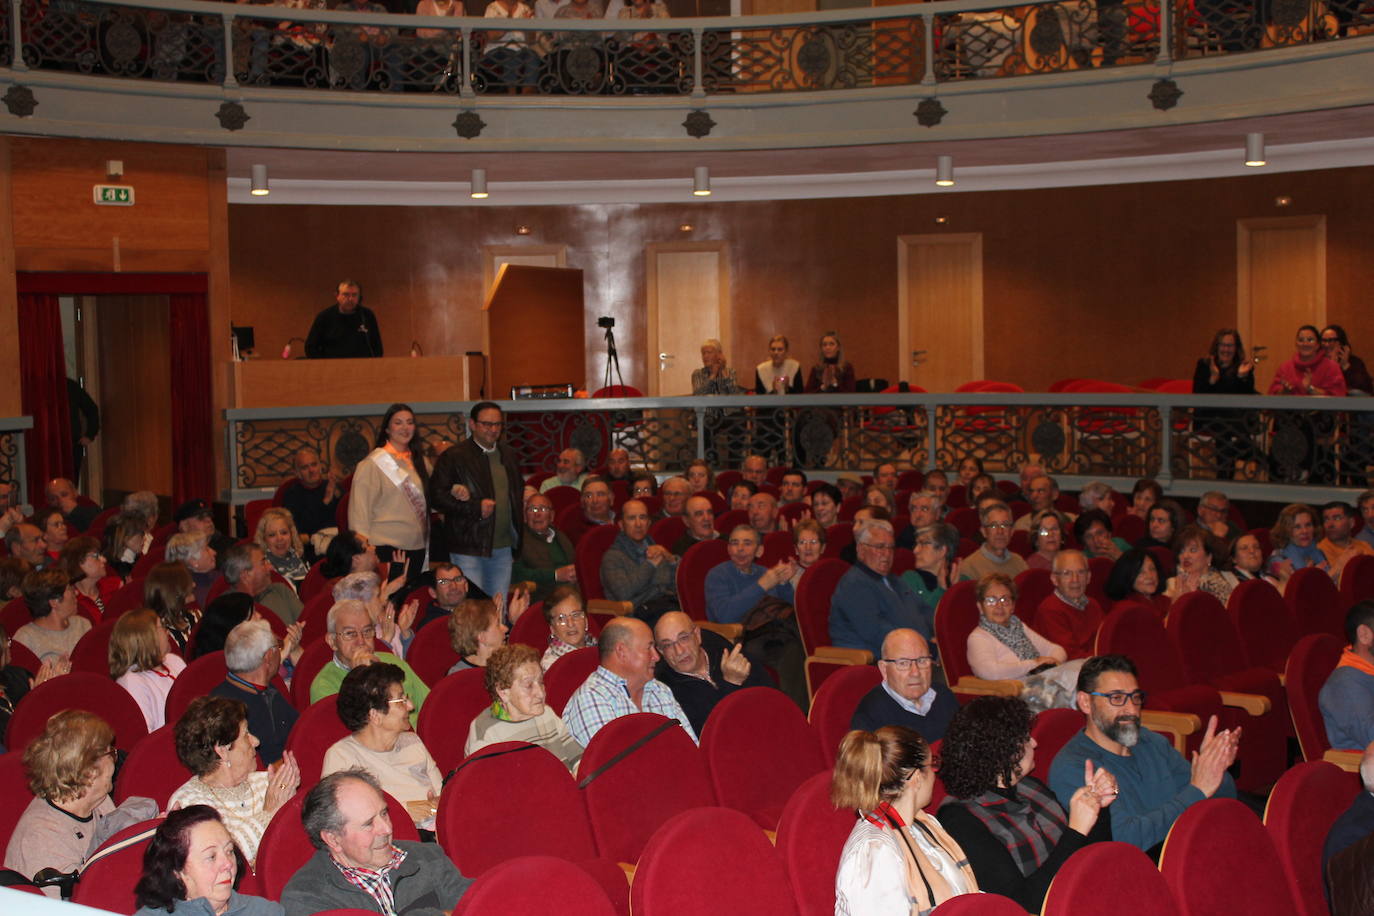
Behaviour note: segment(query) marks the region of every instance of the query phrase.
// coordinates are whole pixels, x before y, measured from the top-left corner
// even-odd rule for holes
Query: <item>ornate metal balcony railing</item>
[[[1357,0],[1053,0],[1007,5],[990,0],[955,0],[870,10],[726,19],[632,20],[529,20],[524,29],[491,29],[491,20],[287,9],[181,0],[0,0],[0,61],[17,70],[37,69],[161,81],[359,91],[473,94],[493,93],[589,96],[648,94],[708,95],[903,86],[1067,71],[1278,48],[1374,33],[1374,6]]]
[[[627,448],[634,465],[661,474],[676,472],[698,456],[720,468],[736,466],[747,453],[760,453],[772,463],[799,466],[811,472],[867,471],[882,460],[905,468],[954,467],[965,455],[979,456],[988,472],[1010,474],[1032,459],[1066,480],[1096,478],[1126,482],[1145,476],[1204,489],[1219,480],[1274,498],[1313,498],[1339,488],[1366,488],[1374,474],[1374,399],[1165,396],[1144,394],[942,394],[638,399],[502,402],[507,415],[506,437],[527,473],[553,469],[556,453],[571,445],[583,450],[592,466],[601,464],[610,448]],[[262,495],[293,475],[292,457],[301,447],[317,448],[344,475],[371,450],[385,405],[226,410],[234,502]],[[466,403],[415,404],[421,435],[435,453],[466,436]]]
[[[19,503],[29,503],[26,457],[24,442],[25,432],[32,428],[32,417],[27,417],[0,418],[0,481],[11,482],[19,486]]]

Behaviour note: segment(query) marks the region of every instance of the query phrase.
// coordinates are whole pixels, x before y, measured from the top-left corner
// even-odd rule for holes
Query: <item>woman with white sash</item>
[[[397,403],[387,410],[377,436],[377,446],[355,469],[349,499],[349,527],[369,540],[375,549],[383,582],[404,575],[407,589],[415,587],[428,565],[429,513],[425,494],[428,481],[428,474],[413,412],[407,405]]]

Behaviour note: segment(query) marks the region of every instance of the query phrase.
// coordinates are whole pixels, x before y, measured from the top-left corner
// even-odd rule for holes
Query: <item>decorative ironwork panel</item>
[[[23,433],[14,431],[0,432],[0,480],[14,482],[23,487],[23,476],[20,472],[20,456],[23,445]]]
[[[1241,3],[1230,0],[1193,0],[1175,5],[1177,40],[1176,57],[1197,57],[1303,44],[1374,32],[1374,9],[1359,0],[1273,0],[1265,4]]]
[[[10,67],[12,62],[13,45],[10,32],[11,0],[0,0],[0,66]]]
[[[747,92],[849,89],[878,85],[896,85],[918,83],[924,74],[923,22],[918,18],[740,30],[709,30],[703,34],[704,86],[708,92],[739,91]]]
[[[965,456],[979,457],[988,472],[1013,472],[1030,460],[1041,464],[1051,473],[1125,477],[1156,476],[1159,472],[1159,410],[1152,407],[1105,407],[989,406],[939,406],[936,415],[938,448],[936,454],[937,466],[953,468]]]
[[[602,33],[554,30],[545,32],[474,32],[472,36],[472,82],[475,92],[486,94],[626,95],[631,94],[684,94],[692,91],[695,42],[690,32],[668,32]],[[513,33],[525,38],[504,40]]]
[[[1160,473],[1160,446],[1161,422],[1159,410],[1153,407],[1075,407],[1070,410],[1066,444],[1074,460],[1071,472],[1082,475],[1136,477],[1154,477]]]
[[[1038,451],[1031,443],[1031,436],[1044,422],[1057,423],[1056,411],[1042,411],[1037,408],[1018,408],[994,406],[963,407],[941,406],[936,413],[937,435],[936,466],[954,468],[962,458],[971,456],[979,458],[988,472],[1011,471],[1027,461]],[[1064,453],[1062,447],[1044,456],[1047,466]]]
[[[1239,411],[1200,408],[1174,410],[1172,421],[1172,471],[1175,478],[1238,480],[1300,485],[1366,487],[1374,477],[1374,412],[1322,412],[1297,410]]]
[[[1151,62],[1158,55],[1159,0],[1066,0],[1054,3],[937,16],[935,37],[937,78],[942,81],[1009,76]]]
[[[125,6],[109,6],[70,0],[21,0],[24,24],[22,51],[25,63],[33,69],[64,70],[118,77],[179,81],[220,83],[224,75],[222,18]]]

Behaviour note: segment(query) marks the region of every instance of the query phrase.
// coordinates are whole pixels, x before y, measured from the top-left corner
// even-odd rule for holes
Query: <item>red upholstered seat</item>
[[[717,515],[714,524],[715,530],[723,536],[728,538],[729,533],[736,527],[749,524],[748,514],[746,510],[740,509],[727,511]]]
[[[795,703],[780,691],[770,687],[754,687],[729,694],[710,711],[701,736],[701,749],[717,800],[722,804],[748,814],[765,829],[775,829],[787,800],[800,784],[829,765],[816,729],[808,722]]]
[[[978,626],[979,612],[976,601],[977,583],[966,579],[949,587],[941,598],[935,611],[935,637],[940,648],[940,663],[945,670],[948,683],[951,688],[957,688],[961,679],[974,676],[967,657],[967,641],[969,633]]]
[[[156,539],[149,548],[135,563],[130,574],[133,579],[143,580],[154,567],[165,561],[166,545],[166,538]]]
[[[827,763],[835,761],[840,742],[850,729],[850,723],[858,704],[866,694],[881,683],[882,677],[875,665],[853,665],[844,667],[828,677],[814,695],[809,714],[809,720],[818,732]]]
[[[1374,556],[1358,555],[1348,560],[1341,574],[1340,586],[1341,606],[1347,609],[1354,604],[1364,600],[1374,600]]]
[[[461,658],[453,648],[446,620],[434,620],[419,630],[408,649],[405,660],[427,686],[434,687]],[[541,620],[543,614],[536,614]]]
[[[321,777],[324,756],[330,746],[350,734],[337,714],[337,695],[331,694],[302,710],[297,721],[289,733],[285,749],[295,755],[300,769],[302,786],[313,786]]]
[[[584,796],[599,855],[617,862],[636,862],[653,832],[672,816],[692,808],[716,804],[701,752],[679,725],[666,728],[587,783],[588,778],[613,757],[666,722],[665,717],[651,713],[638,713],[612,720],[593,736],[578,767]],[[761,836],[757,826],[739,814]],[[671,774],[671,790],[664,780]],[[635,913],[643,913],[636,904]]]
[[[1031,733],[1037,744],[1034,767],[1030,775],[1047,784],[1049,780],[1049,772],[1054,758],[1067,742],[1084,727],[1084,715],[1076,709],[1057,708],[1042,711],[1036,715],[1033,721]]]
[[[602,886],[582,868],[562,859],[546,856],[521,856],[505,862],[478,878],[467,890],[453,911],[453,916],[493,916],[518,913],[524,916],[613,916],[617,912]]]
[[[36,674],[41,667],[41,663],[35,654],[27,647],[20,643],[12,641],[9,643],[10,657],[10,663],[31,673]]]
[[[779,515],[786,520],[789,528],[794,525],[799,520],[810,517],[810,507],[806,502],[798,502],[786,504],[779,508]]]
[[[1341,604],[1340,593],[1327,573],[1315,567],[1310,567],[1294,572],[1283,593],[1302,634],[1325,633],[1344,639],[1344,620],[1346,607]]]
[[[1237,778],[1237,786],[1248,791],[1261,791],[1274,783],[1286,768],[1289,725],[1286,694],[1276,673],[1266,668],[1251,665],[1229,616],[1219,600],[1204,591],[1193,591],[1174,600],[1168,617],[1167,630],[1190,681],[1212,685],[1217,690],[1262,696],[1269,700],[1270,710],[1262,714],[1249,716],[1245,723],[1240,752],[1243,764]]]
[[[832,772],[828,769],[812,776],[799,786],[785,806],[777,828],[776,849],[782,860],[801,916],[833,916],[835,904],[835,877],[843,847],[855,823],[855,812],[836,808],[830,798]],[[816,696],[818,702],[824,689]]]
[[[296,709],[302,711],[311,705],[310,690],[314,679],[333,656],[333,651],[322,636],[302,643],[305,647],[296,665],[290,690],[291,700]]]
[[[302,625],[301,643],[306,646],[325,636],[327,632],[327,615],[334,602],[332,595],[332,583],[337,580],[327,580],[329,586],[305,601],[298,620]]]
[[[1166,579],[1173,576],[1176,570],[1176,559],[1172,551],[1162,546],[1152,546],[1147,549],[1155,560],[1161,579]]]
[[[446,774],[462,760],[469,729],[474,718],[492,703],[485,686],[485,668],[472,668],[458,671],[442,678],[437,682],[419,712],[417,732],[442,773]]]
[[[1049,570],[1041,569],[1028,569],[1017,575],[1015,581],[1017,592],[1016,614],[1023,624],[1034,628],[1036,610],[1043,599],[1053,593],[1055,587]]]
[[[722,494],[727,494],[730,487],[742,479],[742,473],[736,469],[729,469],[718,472],[715,476],[715,486],[717,491]]]
[[[0,755],[0,845],[7,848],[10,837],[25,809],[34,797],[29,790],[22,759],[22,751],[16,750]]]
[[[114,788],[114,800],[118,804],[131,797],[148,797],[158,802],[159,810],[164,810],[171,795],[194,775],[181,762],[176,753],[174,732],[175,722],[170,722],[150,733],[135,744],[120,770]]]
[[[318,776],[308,779],[303,776],[302,787],[295,796],[279,808],[264,831],[259,844],[255,872],[260,894],[270,900],[279,900],[286,884],[314,853],[315,849],[300,820],[305,797],[318,780]],[[403,805],[387,793],[383,793],[387,802],[395,840],[419,841],[419,835],[409,814]]]
[[[972,539],[978,539],[980,532],[980,521],[977,511],[969,506],[951,509],[948,513],[945,521],[956,528],[961,536]]]
[[[1016,902],[999,894],[983,893],[981,894],[966,894],[951,898],[932,911],[932,916],[1024,916],[1025,912]]]
[[[299,590],[299,596],[304,603],[322,592],[327,593],[332,590],[333,583],[337,580],[325,576],[322,571],[323,560],[320,560],[311,565],[308,573]]]
[[[20,628],[32,621],[32,616],[25,601],[22,597],[16,597],[6,602],[0,610],[0,624],[11,639]]]
[[[1093,557],[1088,560],[1091,575],[1086,589],[1088,596],[1094,599],[1104,608],[1110,607],[1111,600],[1106,596],[1104,588],[1110,574],[1113,562],[1105,557]]]
[[[1358,776],[1324,760],[1298,763],[1280,778],[1271,792],[1264,816],[1265,825],[1282,863],[1290,890],[1299,904],[1301,916],[1327,916],[1328,912],[1323,886],[1321,864],[1325,838],[1335,820],[1350,804],[1361,790]]]
[[[147,732],[146,722],[140,709],[131,696],[107,676],[75,671],[69,674],[54,678],[35,687],[16,706],[6,731],[5,746],[12,751],[22,750],[30,741],[42,733],[50,716],[64,709],[75,708],[91,711],[106,721],[114,729],[116,746],[128,752]]]
[[[113,629],[118,619],[109,619],[95,625],[79,639],[71,653],[72,671],[85,672],[109,679],[109,668],[108,649]]]
[[[479,877],[508,859],[530,855],[552,856],[575,862],[592,859],[598,855],[583,798],[566,766],[546,749],[521,742],[504,742],[483,748],[464,760],[445,785],[440,800],[436,826],[439,843],[456,866],[468,877]]]
[[[586,647],[568,653],[557,659],[545,673],[544,680],[546,695],[546,703],[561,716],[568,701],[574,693],[599,665],[599,650],[595,647]]]
[[[1301,638],[1291,652],[1286,669],[1285,684],[1293,724],[1305,761],[1319,761],[1330,746],[1318,702],[1319,691],[1338,662],[1344,646],[1343,641],[1326,634],[1310,634]]]
[[[1261,580],[1250,580],[1239,584],[1233,591],[1228,601],[1227,609],[1251,663],[1280,673],[1284,670],[1289,656],[1300,635],[1291,610],[1279,592],[1268,582]]]
[[[764,536],[763,543],[763,555],[757,562],[761,565],[771,568],[788,557],[794,556],[794,549],[793,536],[789,530],[771,532]]]
[[[1191,806],[1176,820],[1167,837],[1160,862],[1160,871],[1170,888],[1183,916],[1208,916],[1225,913],[1243,913],[1249,916],[1290,916],[1298,911],[1284,876],[1283,867],[1273,843],[1257,816],[1244,804],[1233,799],[1211,798]]]
[[[223,651],[217,651],[200,657],[191,662],[176,679],[167,697],[165,711],[167,723],[173,724],[182,716],[195,697],[204,696],[225,680],[227,673]],[[282,696],[290,702],[290,691],[279,675],[272,679],[273,685]]]
[[[85,867],[73,893],[72,902],[84,906],[116,913],[133,914],[138,908],[135,904],[134,890],[143,870],[143,855],[152,834],[163,819],[154,819],[129,826],[115,833],[101,846],[101,850],[113,849],[129,840],[140,837],[138,841],[102,855],[100,850],[93,854],[91,862]]]
[[[576,487],[565,485],[559,485],[546,490],[544,494],[554,506],[555,516],[568,506],[579,505],[581,496],[580,492]]]
[[[832,645],[829,629],[830,608],[832,596],[840,580],[851,567],[840,559],[823,558],[807,569],[795,590],[795,613],[804,647],[807,654],[806,669],[808,691],[812,697],[830,675],[852,663],[849,659],[835,657],[827,653]]]
[[[536,649],[542,655],[549,643],[550,627],[543,613],[544,604],[541,602],[528,608],[526,612],[520,616],[512,626],[508,635],[508,644],[523,644]]]
[[[1138,848],[1124,842],[1103,842],[1084,847],[1068,859],[1055,875],[1045,899],[1042,911],[1043,916],[1178,916],[1180,910],[1166,881],[1148,857]],[[1110,892],[1104,888],[1104,880],[1109,880]]]
[[[840,559],[844,548],[853,543],[853,527],[851,522],[838,522],[825,529],[825,546],[822,556],[827,559]]]
[[[600,575],[600,568],[602,557],[614,541],[620,530],[618,526],[609,524],[589,528],[577,544],[574,561],[579,587],[585,600],[603,599],[607,597],[602,586]]]
[[[584,533],[594,525],[588,521],[583,512],[580,502],[564,506],[557,511],[554,523],[556,530],[565,534],[574,545],[579,541]]]
[[[1113,536],[1120,538],[1130,544],[1134,544],[1145,537],[1148,529],[1144,519],[1133,514],[1126,513],[1115,517],[1113,521]]]
[[[676,574],[677,591],[681,609],[695,620],[708,620],[705,592],[705,579],[712,568],[729,559],[726,536],[714,539],[698,542],[688,549],[679,562]]]
[[[708,807],[685,811],[667,821],[652,837],[639,861],[631,891],[632,910],[636,916],[713,916],[730,909],[724,901],[739,901],[751,916],[794,916],[796,908],[781,858],[755,823],[744,814],[727,808]],[[684,876],[692,876],[697,880],[684,880]]]
[[[681,516],[671,516],[654,522],[650,530],[650,536],[654,543],[670,548],[687,530],[685,522]]]

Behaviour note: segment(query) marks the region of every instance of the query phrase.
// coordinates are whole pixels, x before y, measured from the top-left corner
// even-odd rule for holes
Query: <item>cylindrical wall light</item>
[[[937,156],[937,172],[935,184],[940,187],[949,187],[955,184],[953,173],[952,156],[946,155]]]
[[[470,196],[473,199],[487,199],[489,196],[487,188],[486,171],[482,168],[474,168],[471,175]]]
[[[1266,165],[1264,135],[1260,132],[1252,132],[1246,134],[1245,155],[1245,165],[1249,167],[1261,167]]]
[[[250,194],[253,196],[266,196],[270,193],[267,169],[266,164],[255,164],[251,166],[251,173]]]
[[[693,196],[705,197],[711,195],[709,168],[706,166],[697,166],[694,171],[694,181]]]

